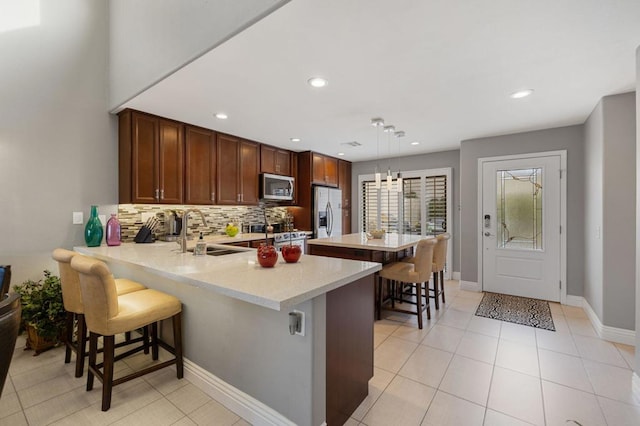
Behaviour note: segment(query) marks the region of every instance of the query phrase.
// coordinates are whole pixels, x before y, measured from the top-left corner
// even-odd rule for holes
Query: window
[[[373,175],[359,176],[360,185],[361,210],[361,231],[365,232],[372,229],[383,229],[389,232],[399,232],[418,235],[429,235],[447,232],[447,224],[450,211],[450,202],[448,191],[448,184],[450,177],[450,169],[440,169],[408,172],[403,172],[403,193],[397,193],[397,180],[393,180],[391,191],[387,190],[386,183],[384,179],[380,189],[376,189]]]
[[[397,192],[397,180],[393,180],[391,190],[387,190],[386,183],[383,178],[380,190],[375,188],[374,175],[359,175],[360,215],[360,232],[366,232],[373,229],[383,229],[389,233],[400,233],[418,235],[432,235],[445,232],[451,232],[451,195],[450,190],[451,168],[403,172],[403,189],[401,193]],[[451,259],[451,250],[452,244],[449,244],[447,258]]]

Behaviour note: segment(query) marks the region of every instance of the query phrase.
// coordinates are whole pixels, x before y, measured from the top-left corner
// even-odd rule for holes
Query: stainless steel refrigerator
[[[313,218],[314,228],[314,234],[315,238],[323,238],[342,235],[342,191],[338,189],[319,186],[314,186],[314,202],[313,206],[314,214]]]

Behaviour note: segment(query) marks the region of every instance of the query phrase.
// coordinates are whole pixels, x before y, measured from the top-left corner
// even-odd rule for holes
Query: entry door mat
[[[547,301],[509,295],[486,292],[485,293],[476,311],[475,315],[528,326],[552,331],[556,331],[553,321],[549,305]]]

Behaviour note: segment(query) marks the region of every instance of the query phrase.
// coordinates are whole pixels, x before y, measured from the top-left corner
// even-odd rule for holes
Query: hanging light
[[[388,134],[388,150],[390,154],[390,138],[391,134],[395,132],[395,127],[392,125],[388,125],[383,127],[383,131]],[[387,171],[386,182],[386,187],[387,191],[391,191],[392,189],[392,182],[393,178],[391,174],[390,166],[389,166]]]
[[[403,178],[402,178],[400,169],[398,169],[397,176],[397,186],[396,188],[398,193],[402,193],[403,191]],[[403,131],[397,131],[393,134],[398,138],[398,154],[400,154],[400,138],[405,136],[405,132]]]
[[[376,159],[379,163],[379,128],[384,126],[384,119],[377,117],[379,118],[371,118],[371,124],[376,128],[377,144],[377,157]],[[379,165],[377,162],[375,169],[375,189],[381,189],[381,174],[379,170]]]

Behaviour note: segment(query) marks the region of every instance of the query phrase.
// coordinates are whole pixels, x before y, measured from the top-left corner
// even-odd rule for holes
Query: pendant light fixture
[[[377,158],[376,156],[377,163],[375,169],[375,189],[381,189],[381,176],[379,168],[379,131],[380,127],[384,126],[384,119],[377,117],[379,118],[371,118],[371,124],[376,128],[377,150]]]
[[[389,155],[391,150],[390,145],[390,140],[391,134],[395,132],[395,127],[392,125],[388,125],[383,127],[383,131],[388,135],[387,139],[388,139],[387,143],[388,151]],[[386,187],[387,191],[391,191],[392,187],[392,181],[393,179],[391,173],[390,166],[388,166],[387,174],[386,179]]]
[[[403,191],[403,180],[400,169],[398,169],[397,176],[397,187],[396,185],[397,192],[402,193]],[[405,132],[403,131],[397,131],[393,134],[397,137],[398,141],[398,154],[400,157],[400,138],[405,136]]]

